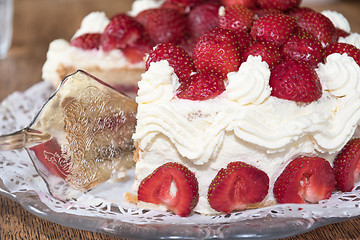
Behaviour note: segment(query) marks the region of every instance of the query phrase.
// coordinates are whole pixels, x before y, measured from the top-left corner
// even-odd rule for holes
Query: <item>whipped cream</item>
[[[338,28],[344,31],[349,33],[351,32],[351,28],[349,23],[348,21],[342,14],[335,11],[327,10],[323,10],[325,11],[320,12],[328,18],[330,19],[330,20],[336,28]]]
[[[329,56],[327,63],[320,66],[318,72],[325,87],[322,97],[317,101],[307,105],[301,106],[294,102],[270,96],[271,87],[268,85],[269,67],[257,57],[249,57],[247,62],[243,63],[238,72],[228,73],[229,81],[225,92],[215,98],[204,101],[194,101],[175,98],[174,94],[177,81],[173,71],[166,61],[157,62],[152,64],[139,83],[138,109],[136,133],[132,136],[139,145],[139,160],[136,165],[137,182],[133,185],[136,190],[140,181],[161,165],[170,161],[181,163],[194,172],[199,182],[199,202],[194,211],[206,214],[216,213],[208,204],[207,197],[208,186],[219,170],[234,161],[243,161],[256,167],[267,173],[270,179],[270,190],[264,202],[275,202],[272,190],[273,184],[288,163],[295,157],[301,154],[323,156],[332,164],[335,155],[353,135],[360,119],[360,94],[359,87],[354,87],[354,82],[358,81],[360,67],[353,64],[354,60],[345,55],[335,54]],[[339,68],[345,67],[346,73],[336,74],[339,84],[325,73],[335,65]]]
[[[340,37],[339,39],[339,43],[340,42],[351,44],[360,49],[360,34],[358,33],[351,33],[350,35],[344,38],[345,37]]]
[[[105,28],[109,24],[110,20],[109,19],[104,12],[92,12],[83,18],[80,28],[77,30],[73,37],[73,39],[77,37],[86,33],[100,33],[104,32]]]
[[[166,0],[137,0],[133,3],[131,11],[127,12],[132,16],[135,16],[141,12],[148,9],[156,8],[160,8],[160,7],[164,2]]]

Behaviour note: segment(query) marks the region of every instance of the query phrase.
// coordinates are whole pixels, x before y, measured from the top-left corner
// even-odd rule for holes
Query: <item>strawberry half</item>
[[[81,48],[86,50],[95,49],[99,49],[101,40],[101,34],[97,33],[89,33],[78,36],[70,41],[70,45],[76,47]]]
[[[351,56],[360,67],[360,50],[354,46],[350,44],[344,43],[331,43],[333,44],[329,44],[325,49],[325,58],[331,54],[336,53],[342,54],[346,53],[350,58]]]
[[[206,72],[217,75],[221,76],[226,77],[227,73],[234,71],[237,71],[240,65],[240,51],[237,40],[237,36],[231,31],[227,29],[219,28],[214,28],[201,36],[195,47],[193,55],[193,59],[195,66],[198,71]]]
[[[244,62],[247,60],[248,56],[252,55],[253,56],[261,56],[263,61],[267,62],[269,66],[269,68],[273,68],[275,65],[279,64],[282,59],[282,55],[279,49],[273,45],[272,44],[256,42],[249,45],[241,54],[241,61]]]
[[[278,203],[316,203],[322,200],[329,198],[335,188],[335,176],[329,162],[322,158],[318,157],[305,157],[298,157],[289,163],[281,174],[277,179],[274,185],[274,195]]]
[[[360,139],[356,138],[349,141],[344,147],[337,155],[335,159],[333,168],[337,184],[337,188],[342,191],[347,192],[351,191],[354,187],[355,183],[360,181]]]
[[[167,60],[170,66],[174,68],[174,72],[178,77],[180,83],[189,77],[191,73],[196,71],[191,57],[180,47],[174,44],[170,43],[161,43],[156,46],[149,54],[146,61],[146,70],[148,70],[151,62],[157,62],[163,60]]]
[[[181,99],[198,100],[205,100],[213,98],[219,95],[225,91],[224,77],[211,74],[207,73],[198,72],[198,73],[193,74],[187,79],[181,83],[176,92],[176,96]]]
[[[61,148],[57,141],[54,139],[52,139],[48,141],[35,146],[30,148],[30,150],[34,152],[36,157],[44,166],[50,173],[58,176],[64,179],[70,174],[71,160],[69,159],[64,158],[62,153]]]
[[[144,30],[142,26],[136,20],[136,19],[126,14],[118,14],[110,19],[110,22],[105,29],[102,35],[101,40],[101,45],[104,51],[109,51],[113,49],[120,49],[125,47],[134,43],[141,37]]]
[[[283,45],[280,49],[285,59],[291,59],[303,62],[308,64],[313,67],[317,67],[318,63],[322,62],[324,58],[324,50],[321,43],[311,33],[304,29],[299,26]]]
[[[262,201],[268,193],[269,185],[269,178],[266,173],[252,166],[242,162],[233,162],[227,165],[227,168],[222,168],[210,184],[208,192],[208,200],[211,207],[218,212],[230,213],[235,210],[244,210],[249,204],[258,203]]]
[[[198,193],[198,183],[194,174],[186,167],[180,164],[172,162],[169,162],[159,167],[152,173],[150,175],[143,179],[139,186],[138,193],[138,200],[141,201],[156,204],[163,204],[171,211],[178,215],[184,217],[188,216],[197,204],[199,196]],[[172,185],[176,188],[175,192],[172,192]]]
[[[134,43],[130,45],[123,49],[122,50],[122,51],[124,55],[130,63],[134,63],[133,64],[144,61],[145,55],[145,54],[150,52],[152,50],[153,46],[153,45],[149,38],[148,38],[144,36],[143,37],[139,39]]]
[[[241,5],[243,6],[251,9],[256,7],[256,1],[252,0],[221,0],[222,5],[226,6],[224,7],[229,7],[235,5]]]
[[[147,10],[146,17],[145,15],[146,20],[143,24],[147,33],[152,41],[157,44],[160,43],[166,43],[170,42],[175,43],[179,42],[185,35],[186,31],[186,18],[184,14],[182,14],[176,10],[168,8],[156,8]]]
[[[322,44],[324,46],[337,40],[337,35],[335,27],[328,17],[324,15],[313,10],[309,8],[297,8],[290,11],[289,14],[297,19],[297,22],[299,26],[307,30],[319,40]]]
[[[250,33],[253,39],[260,42],[266,42],[274,45],[280,47],[287,40],[290,35],[295,29],[297,26],[296,21],[293,17],[282,14],[270,14],[259,18],[255,20],[251,29]]]
[[[322,95],[322,87],[318,76],[315,70],[307,64],[303,63],[293,60],[286,60],[281,63],[275,66],[272,70],[270,77],[269,84],[272,88],[271,95],[283,99],[285,99],[297,102],[308,103],[318,100]]]
[[[253,22],[254,17],[254,13],[249,9],[241,5],[233,5],[229,7],[224,8],[226,9],[225,10],[224,14],[220,15],[219,20],[219,25],[220,27],[228,29],[234,31],[236,30],[245,31],[245,32],[249,30]]]

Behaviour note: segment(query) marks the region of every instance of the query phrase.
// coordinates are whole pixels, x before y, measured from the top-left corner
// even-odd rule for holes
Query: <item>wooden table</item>
[[[79,26],[82,18],[91,11],[105,11],[109,17],[119,12],[129,11],[132,1],[128,0],[54,0],[16,0],[14,8],[14,32],[13,43],[8,56],[5,60],[0,60],[0,101],[14,91],[21,91],[25,90],[35,83],[41,81],[41,69],[44,62],[49,43],[56,38],[62,38],[69,39]],[[16,203],[4,197],[0,197],[0,239],[119,239],[112,236],[69,228],[44,220],[29,213]],[[322,227],[305,234],[287,238],[288,240],[303,239],[360,239],[360,217],[347,221]],[[360,32],[360,4],[359,0],[353,0],[323,5],[311,6],[318,10],[327,9],[336,10],[344,14],[349,19],[353,32]]]

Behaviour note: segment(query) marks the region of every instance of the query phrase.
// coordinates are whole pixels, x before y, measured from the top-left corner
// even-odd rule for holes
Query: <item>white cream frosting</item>
[[[74,38],[75,38],[86,33],[100,33],[104,32],[105,28],[109,24],[110,20],[109,19],[104,12],[92,12],[83,18],[80,28],[77,30],[73,37]]]
[[[166,162],[173,161],[181,163],[193,171],[198,179],[200,199],[195,211],[205,214],[215,214],[207,202],[207,190],[210,183],[220,169],[225,167],[229,162],[238,161],[244,161],[266,172],[270,179],[270,189],[265,201],[273,201],[272,187],[276,179],[290,160],[297,155],[304,154],[314,154],[325,157],[331,164],[336,152],[340,150],[353,135],[360,119],[360,92],[358,87],[352,88],[354,80],[358,80],[360,68],[353,64],[353,60],[345,55],[335,54],[318,69],[322,84],[327,86],[319,100],[308,105],[300,106],[294,102],[276,98],[269,95],[268,74],[259,58],[250,58],[238,72],[229,74],[229,82],[225,92],[213,99],[202,101],[192,101],[174,97],[175,88],[177,80],[166,61],[157,62],[152,64],[139,83],[138,109],[136,133],[132,136],[139,145],[139,160],[136,166],[137,182],[133,185],[136,190],[140,181],[148,175],[156,168]],[[325,77],[327,69],[334,65],[347,69],[345,74],[341,73],[336,75],[341,84],[334,83],[335,79]],[[246,101],[241,101],[245,95],[240,86],[253,97]],[[254,86],[258,86],[263,90],[253,91]],[[263,73],[263,77],[257,77],[258,73]],[[245,81],[248,77],[254,81]],[[251,67],[248,63],[259,67]],[[256,69],[255,74],[250,73]],[[238,84],[235,80],[242,81]],[[343,59],[345,63],[341,66]]]
[[[320,12],[327,17],[328,17],[335,27],[343,30],[346,32],[350,33],[351,32],[351,28],[349,23],[347,19],[340,13],[335,11],[327,10]]]
[[[317,72],[319,76],[322,81],[322,85],[324,89],[330,91],[334,95],[340,97],[345,96],[353,91],[360,92],[360,69],[359,67],[352,57],[350,57],[345,53],[343,54],[336,53],[329,55],[326,59],[326,64],[320,63],[318,67]]]
[[[271,93],[271,87],[269,86],[270,70],[268,64],[264,61],[262,61],[261,56],[249,56],[246,62],[241,65],[238,72],[232,72],[227,75],[228,81],[227,90],[228,98],[242,105],[252,104],[259,104],[269,97]]]
[[[141,12],[145,10],[154,8],[158,8],[163,4],[165,0],[135,0],[132,6],[131,12],[130,10],[129,15],[134,16],[138,15]]]

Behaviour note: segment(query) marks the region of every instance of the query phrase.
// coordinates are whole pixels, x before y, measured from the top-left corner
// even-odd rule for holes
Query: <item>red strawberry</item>
[[[333,171],[328,161],[319,157],[307,157],[298,157],[289,163],[281,174],[277,179],[274,185],[274,195],[278,203],[316,203],[322,200],[329,198],[335,187],[335,179]]]
[[[181,99],[198,100],[205,100],[213,98],[219,95],[225,91],[225,86],[223,77],[207,73],[198,72],[198,73],[192,75],[187,79],[181,83],[176,92],[176,96]]]
[[[250,35],[249,32],[239,31],[232,31],[236,34],[240,51],[242,51],[246,48],[251,44],[255,42],[254,41]]]
[[[172,68],[173,67],[175,72],[178,77],[180,82],[182,82],[189,77],[191,73],[196,71],[192,60],[190,56],[180,47],[174,44],[170,43],[163,43],[157,45],[149,54],[146,61],[146,71],[150,66],[150,62],[157,62],[163,60],[167,60]]]
[[[99,49],[100,44],[101,34],[97,33],[88,33],[79,36],[75,38],[70,41],[70,45],[73,46],[87,50],[92,49]]]
[[[229,7],[235,5],[241,5],[248,8],[252,9],[256,7],[256,1],[252,0],[221,0],[222,4],[226,7]]]
[[[277,9],[283,11],[289,10],[290,9],[295,8],[299,6],[301,2],[301,0],[257,0],[258,5],[262,8],[265,9]]]
[[[153,45],[149,39],[144,36],[143,37],[139,39],[134,43],[130,45],[123,49],[122,50],[124,54],[128,61],[134,64],[143,61],[145,57],[145,54],[150,52],[152,50],[153,46]]]
[[[270,77],[269,83],[272,88],[271,95],[280,98],[298,102],[309,103],[318,100],[322,95],[322,87],[318,76],[315,70],[308,65],[294,60],[286,60],[281,63],[275,66],[272,70]]]
[[[219,23],[218,16],[219,4],[215,3],[206,3],[199,5],[189,12],[187,21],[188,25],[188,28],[190,33],[192,37],[196,39],[211,29],[217,27]]]
[[[326,16],[311,9],[307,8],[298,8],[290,11],[289,14],[297,19],[299,26],[307,30],[312,34],[325,46],[330,43],[336,42],[337,37],[335,28],[333,24]]]
[[[175,10],[183,14],[186,14],[189,10],[189,8],[183,5],[175,4],[177,3],[167,2],[166,1],[162,3],[161,8],[166,8]]]
[[[344,147],[337,155],[335,159],[333,168],[335,176],[337,183],[337,188],[342,191],[347,192],[351,191],[354,187],[355,183],[360,181],[360,139],[356,138],[349,141]]]
[[[254,13],[249,9],[241,5],[232,5],[232,6],[224,8],[224,13],[220,14],[219,19],[219,26],[230,30],[235,30],[248,31],[250,28],[252,24],[254,17]]]
[[[197,70],[199,71],[211,73],[217,75],[226,77],[226,74],[233,71],[237,71],[240,65],[240,50],[238,44],[236,35],[231,31],[226,29],[220,28],[214,28],[200,37],[195,47],[193,57],[194,63]]]
[[[344,43],[331,43],[333,44],[329,44],[325,49],[325,58],[331,54],[336,53],[342,54],[346,53],[346,54],[354,59],[356,63],[360,66],[360,50],[354,46],[350,44]]]
[[[337,40],[341,37],[345,38],[346,37],[350,35],[349,33],[341,29],[337,28],[335,28],[337,39]]]
[[[184,166],[180,164],[172,162],[169,162],[159,167],[155,171],[141,181],[138,191],[138,199],[141,201],[156,204],[162,204],[172,211],[176,214],[185,217],[189,215],[194,207],[197,205],[198,199],[198,183],[194,173]],[[171,193],[171,184],[175,184],[176,188],[176,193]]]
[[[310,33],[306,30],[300,27],[299,26],[283,45],[280,49],[285,59],[291,59],[303,62],[308,64],[313,67],[317,67],[318,63],[322,62],[324,57],[324,51],[322,46],[320,42]]]
[[[60,146],[55,139],[52,139],[48,141],[30,148],[30,150],[34,152],[36,157],[44,166],[50,173],[58,176],[64,179],[70,174],[71,162],[69,158],[64,158]],[[36,163],[34,164],[39,168]]]
[[[256,42],[251,44],[242,52],[241,57],[241,61],[244,62],[246,61],[249,55],[257,56],[261,56],[263,61],[267,62],[270,68],[272,68],[276,65],[279,64],[282,59],[282,55],[279,49],[273,45],[266,43],[265,43]]]
[[[256,20],[261,17],[268,15],[275,14],[279,14],[283,13],[283,12],[277,9],[267,9],[255,8],[257,9],[252,9],[253,13],[254,11],[255,17],[254,15],[254,20]]]
[[[191,8],[196,6],[202,3],[203,2],[205,1],[203,0],[165,0],[165,2],[172,3],[178,5],[187,7],[191,7]]]
[[[175,43],[180,41],[185,35],[186,31],[186,16],[177,11],[173,9],[167,8],[157,8],[155,9],[150,9],[146,14],[146,21],[144,24],[145,29],[148,34],[153,42],[158,43],[164,43],[171,42]]]
[[[141,37],[144,30],[142,26],[132,17],[125,14],[118,14],[111,18],[110,22],[105,29],[102,35],[101,40],[101,44],[104,51],[109,51],[113,49],[125,48],[125,47],[134,43]]]
[[[278,47],[280,47],[287,39],[297,26],[296,21],[293,17],[282,14],[270,14],[259,18],[253,22],[253,26],[250,33],[253,39],[260,42],[265,42],[270,43]]]
[[[244,210],[249,204],[258,203],[262,201],[268,193],[269,185],[269,179],[266,173],[252,166],[242,162],[233,162],[228,164],[227,168],[222,168],[210,184],[208,192],[208,200],[211,207],[216,211],[229,213],[235,210]]]

